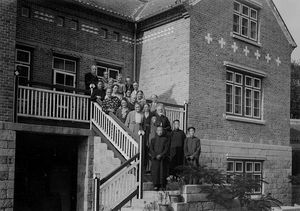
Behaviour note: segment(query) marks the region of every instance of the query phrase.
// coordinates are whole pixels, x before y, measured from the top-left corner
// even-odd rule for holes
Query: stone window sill
[[[243,117],[234,116],[230,115],[226,115],[226,120],[233,121],[235,121],[249,123],[263,125],[265,125],[266,121],[264,120],[255,119]]]
[[[239,35],[232,32],[231,31],[231,36],[234,38],[242,41],[248,43],[257,47],[262,47],[262,44],[258,42],[251,40]]]

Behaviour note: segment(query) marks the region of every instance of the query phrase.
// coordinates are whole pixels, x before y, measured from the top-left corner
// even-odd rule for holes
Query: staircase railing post
[[[139,147],[140,151],[139,154],[139,162],[140,160],[139,169],[139,179],[138,194],[138,198],[141,199],[143,198],[143,185],[144,169],[144,152],[143,135],[145,134],[144,131],[140,130],[138,134],[139,134]]]
[[[100,179],[96,176],[95,175],[94,182],[94,211],[99,211],[100,199]]]

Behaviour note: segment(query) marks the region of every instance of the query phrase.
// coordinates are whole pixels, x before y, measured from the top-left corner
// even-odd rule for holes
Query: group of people
[[[147,103],[146,99],[142,90],[139,90],[139,86],[137,82],[132,83],[130,77],[126,77],[124,84],[120,73],[115,81],[108,77],[108,73],[104,72],[102,80],[97,77],[97,70],[96,66],[91,66],[91,72],[85,75],[86,90],[91,90],[91,100],[98,103],[106,113],[112,112],[128,127],[131,132],[137,135],[141,130],[145,132],[143,139],[145,154],[145,170],[151,172],[153,182],[155,190],[166,189],[167,179],[168,175],[176,173],[176,168],[185,164],[188,165],[198,166],[201,149],[200,139],[194,136],[195,132],[195,127],[189,127],[187,136],[180,128],[180,120],[173,120],[173,128],[165,113],[164,105],[158,102],[158,96],[154,94],[151,98],[151,103]]]

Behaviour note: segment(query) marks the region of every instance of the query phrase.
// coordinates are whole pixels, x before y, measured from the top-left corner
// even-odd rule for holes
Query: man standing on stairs
[[[176,174],[176,170],[175,172],[176,167],[181,166],[183,165],[184,157],[184,152],[183,148],[184,144],[184,139],[185,141],[186,137],[185,133],[181,130],[179,129],[180,125],[180,121],[178,120],[174,120],[173,123],[173,130],[171,133],[170,138],[171,142],[170,149],[170,174],[172,175]]]
[[[162,126],[158,126],[156,132],[156,137],[151,140],[150,149],[151,158],[152,158],[151,172],[154,188],[157,192],[160,188],[165,190],[167,182],[166,178],[168,177],[169,155],[170,143],[169,138],[167,138],[165,134],[164,136],[164,131]]]

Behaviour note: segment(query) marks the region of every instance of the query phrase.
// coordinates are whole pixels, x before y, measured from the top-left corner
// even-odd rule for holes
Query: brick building
[[[285,25],[272,0],[191,0],[187,1],[169,0],[162,1],[158,0],[103,1],[75,0],[5,0],[0,3],[1,23],[0,48],[1,86],[0,97],[1,189],[1,207],[5,210],[25,210],[42,210],[46,203],[56,209],[57,204],[61,204],[62,210],[91,210],[93,206],[93,175],[99,173],[103,177],[126,161],[107,141],[109,137],[103,131],[89,130],[89,111],[88,97],[83,96],[84,76],[93,64],[97,65],[99,78],[106,70],[113,79],[120,73],[139,81],[140,87],[148,97],[156,93],[163,102],[180,105],[188,102],[187,124],[195,126],[202,143],[201,163],[232,173],[246,172],[265,179],[270,184],[264,184],[263,190],[256,190],[257,194],[270,193],[287,204],[291,204],[291,189],[287,179],[291,172],[292,151],[290,145],[290,56],[296,44]],[[13,75],[17,69],[18,78]]]

